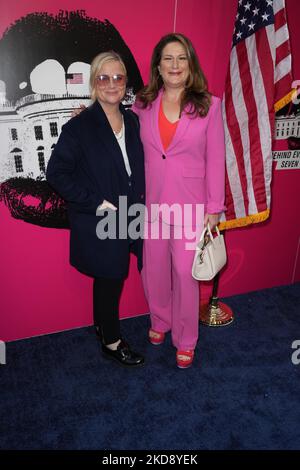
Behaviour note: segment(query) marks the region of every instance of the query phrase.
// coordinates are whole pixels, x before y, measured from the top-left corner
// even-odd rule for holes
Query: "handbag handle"
[[[203,262],[204,251],[206,246],[209,242],[210,240],[213,244],[214,242],[214,238],[212,234],[211,229],[208,222],[206,228],[205,226],[203,230],[198,244],[197,246],[199,247],[196,249],[200,250],[200,257],[199,255],[200,264],[204,263]],[[219,238],[220,234],[218,227],[215,227],[217,232],[217,235]],[[200,248],[199,246],[201,241],[203,241],[202,245]]]
[[[208,223],[206,227],[204,229],[202,233],[199,241],[202,241],[205,237],[205,236],[209,235],[209,236],[212,241],[214,240],[209,223]],[[220,233],[218,228],[217,226],[215,227],[217,234],[217,236],[220,236]]]

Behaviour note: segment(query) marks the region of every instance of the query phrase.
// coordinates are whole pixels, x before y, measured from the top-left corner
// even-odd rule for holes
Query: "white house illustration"
[[[296,113],[298,114],[293,114],[288,116],[284,116],[276,117],[275,136],[276,140],[284,140],[290,137],[295,137],[300,138],[300,113]]]
[[[83,62],[72,63],[66,71],[58,61],[51,59],[44,61],[33,69],[30,75],[30,82],[33,93],[24,96],[15,103],[7,102],[5,92],[6,86],[4,82],[0,80],[0,183],[10,178],[18,176],[36,178],[45,178],[45,170],[52,151],[56,143],[62,127],[70,118],[73,110],[83,104],[87,106],[91,103],[90,98],[89,83],[90,65]],[[130,105],[134,100],[133,90],[129,90],[124,105]],[[28,85],[25,81],[19,84],[20,89],[25,89]]]

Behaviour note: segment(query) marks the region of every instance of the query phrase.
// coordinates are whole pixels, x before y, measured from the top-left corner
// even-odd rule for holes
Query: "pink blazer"
[[[225,163],[225,144],[223,123],[220,98],[213,96],[211,106],[205,118],[194,118],[183,112],[177,127],[175,135],[168,148],[164,150],[160,137],[158,122],[159,109],[162,96],[162,90],[149,108],[141,109],[136,103],[132,109],[139,116],[141,136],[145,154],[146,193],[146,206],[149,214],[151,204],[192,204],[204,204],[204,213],[218,213],[224,211]],[[152,216],[149,215],[149,221],[154,221],[158,215],[152,210]]]

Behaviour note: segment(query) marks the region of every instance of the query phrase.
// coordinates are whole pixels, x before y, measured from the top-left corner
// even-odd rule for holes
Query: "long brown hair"
[[[160,64],[163,50],[166,45],[172,42],[178,42],[183,45],[187,55],[189,67],[189,75],[181,101],[181,105],[180,114],[187,105],[186,112],[191,115],[204,117],[208,113],[211,102],[211,94],[208,90],[207,80],[200,66],[198,58],[194,48],[190,40],[182,34],[176,33],[172,33],[162,37],[155,47],[152,55],[150,77],[149,84],[140,91],[137,95],[137,105],[145,108],[150,105],[157,97],[160,90],[163,86],[163,81],[158,69]]]

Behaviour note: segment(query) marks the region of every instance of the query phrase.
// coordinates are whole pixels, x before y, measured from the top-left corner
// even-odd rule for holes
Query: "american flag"
[[[66,74],[66,79],[68,84],[82,84],[83,82],[83,74],[81,73],[70,73]]]
[[[292,96],[291,56],[285,8],[285,0],[239,0],[229,65],[222,105],[225,131],[226,151],[226,212],[221,219],[221,229],[242,226],[262,221],[268,218],[270,209],[270,188],[272,169],[272,140],[275,122],[275,112],[288,103]]]

